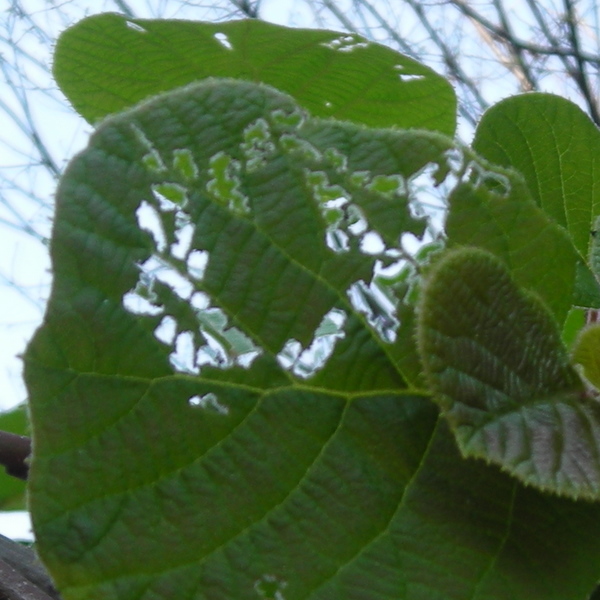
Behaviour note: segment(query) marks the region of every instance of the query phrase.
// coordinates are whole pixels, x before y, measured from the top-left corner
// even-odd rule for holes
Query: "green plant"
[[[133,20],[105,14],[81,21],[58,39],[55,78],[76,109],[97,127],[87,148],[69,165],[58,190],[52,249],[54,286],[44,322],[24,357],[35,445],[28,492],[38,550],[65,598],[464,599],[585,599],[597,581],[600,547],[600,413],[597,396],[597,329],[577,333],[600,305],[593,231],[598,214],[598,131],[576,106],[558,97],[535,93],[504,100],[483,116],[471,149],[454,140],[455,102],[450,84],[422,65],[355,36],[325,31],[291,30],[251,20],[220,24]],[[433,187],[441,186],[448,211],[443,226],[425,210]],[[410,237],[424,242],[417,253],[405,249]]]

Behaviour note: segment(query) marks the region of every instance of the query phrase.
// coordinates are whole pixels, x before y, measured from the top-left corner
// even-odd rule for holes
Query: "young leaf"
[[[428,128],[453,136],[456,125],[456,99],[451,85],[431,69],[382,45],[370,42],[356,35],[323,30],[293,29],[257,20],[247,20],[218,23],[131,19],[117,14],[100,14],[84,19],[63,33],[58,40],[54,60],[54,75],[60,87],[78,112],[91,122],[129,107],[153,95],[208,77],[230,77],[266,83],[288,93],[315,116],[343,119],[375,127]]]
[[[600,500],[600,404],[586,396],[585,388],[570,365],[554,320],[539,299],[521,290],[512,279],[506,267],[490,253],[471,248],[452,251],[437,264],[427,283],[420,308],[419,329],[419,345],[426,373],[438,401],[455,434],[463,455],[481,458],[496,464],[528,485],[573,498]]]
[[[600,508],[546,496],[483,464],[463,460],[435,405],[422,393],[406,389],[400,369],[404,355],[394,287],[382,287],[374,272],[378,263],[399,258],[388,250],[404,231],[422,232],[423,223],[409,212],[411,176],[432,162],[444,168],[450,141],[432,133],[375,130],[311,118],[288,97],[268,87],[237,81],[209,81],[167,94],[102,123],[87,149],[71,163],[60,186],[51,248],[55,277],[46,320],[27,350],[25,364],[35,442],[29,496],[38,549],[66,600],[203,598],[340,600],[363,598],[383,600],[511,597],[515,600],[558,600],[585,596],[595,584],[600,553]],[[378,246],[364,249],[364,236],[378,230]]]

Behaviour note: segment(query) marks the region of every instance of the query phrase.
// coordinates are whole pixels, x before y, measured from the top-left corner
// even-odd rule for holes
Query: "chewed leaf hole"
[[[368,42],[360,41],[353,35],[345,35],[332,39],[331,41],[322,43],[321,45],[332,50],[336,50],[342,52],[351,52],[360,48],[365,48],[369,46]]]
[[[312,342],[307,349],[303,349],[300,343],[295,339],[288,340],[277,356],[277,360],[282,367],[290,371],[295,375],[302,378],[308,378],[324,367],[334,350],[337,341],[345,336],[343,329],[347,316],[344,311],[337,309],[331,309],[324,317],[316,331]]]
[[[377,232],[371,231],[365,234],[362,238],[360,247],[362,252],[366,254],[375,255],[380,255],[387,249],[380,235]]]
[[[157,184],[152,186],[152,191],[154,196],[159,203],[161,211],[167,212],[172,211],[179,207],[184,208],[186,207],[188,201],[186,188],[178,184],[169,182],[167,183]]]
[[[219,152],[210,159],[209,175],[211,178],[206,185],[207,192],[220,204],[228,208],[234,215],[239,216],[249,213],[250,209],[249,199],[241,191],[241,182],[239,176],[241,168],[239,161],[234,159],[224,152]]]
[[[142,201],[136,212],[139,228],[150,233],[153,239],[156,248],[159,252],[163,252],[166,247],[166,237],[162,222],[157,210],[146,201]]]
[[[202,281],[208,262],[209,254],[205,251],[193,250],[188,254],[186,266],[188,274],[197,281]]]
[[[126,23],[125,21],[127,27],[132,30],[142,33],[147,33],[147,30],[138,24],[132,21],[127,20]]]
[[[227,35],[221,32],[217,32],[219,33],[214,34],[214,38],[225,48],[229,50],[233,50],[233,47]]]
[[[186,180],[193,180],[197,178],[199,174],[199,170],[194,160],[192,153],[189,149],[185,148],[186,149],[178,149],[173,152],[174,157],[173,160],[173,166]]]
[[[220,402],[217,395],[213,393],[209,393],[202,395],[196,395],[189,398],[188,403],[190,407],[202,409],[225,416],[229,414],[229,408]]]
[[[134,315],[147,316],[154,316],[162,314],[164,310],[163,306],[158,305],[153,302],[156,298],[152,298],[148,293],[149,287],[143,284],[139,284],[134,290],[126,293],[123,297],[123,305],[126,310]]]
[[[191,222],[187,222],[183,219],[181,219],[176,223],[175,236],[177,240],[172,246],[171,244],[170,253],[172,257],[180,260],[184,260],[190,251],[195,231],[195,227]]]
[[[185,277],[172,265],[158,256],[153,255],[143,263],[139,265],[140,270],[151,280],[159,281],[167,285],[180,299],[189,299],[194,290],[193,284]]]
[[[169,356],[170,363],[176,371],[189,374],[199,374],[199,369],[195,361],[195,355],[194,336],[191,331],[183,331],[177,335],[175,342],[175,351]]]
[[[365,316],[369,324],[377,333],[383,342],[389,343],[393,343],[396,338],[398,328],[400,324],[396,316],[396,305],[377,283],[373,282],[369,285],[361,280],[351,286],[348,291],[348,295],[354,309]]]
[[[287,582],[280,579],[274,575],[270,574],[265,574],[254,583],[254,588],[258,595],[263,600],[285,600],[284,591],[287,586]]]
[[[177,331],[177,323],[174,317],[170,316],[165,316],[161,321],[158,327],[155,329],[154,334],[157,339],[163,343],[168,345],[172,344],[175,338]]]

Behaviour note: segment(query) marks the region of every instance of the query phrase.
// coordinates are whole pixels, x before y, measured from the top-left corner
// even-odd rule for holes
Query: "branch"
[[[4,466],[6,473],[10,475],[21,479],[26,480],[28,475],[29,467],[27,460],[31,453],[31,440],[27,437],[4,431],[0,431],[0,465]]]
[[[575,56],[573,49],[561,46],[559,40],[551,33],[541,15],[535,0],[527,0],[528,4],[542,31],[549,42],[550,46],[545,46],[524,41],[510,36],[508,32],[501,27],[496,25],[478,13],[469,5],[463,0],[447,0],[463,14],[481,25],[494,37],[502,40],[522,50],[527,51],[534,55],[542,55],[555,56],[563,58],[571,58]],[[600,56],[582,52],[580,52],[578,56],[587,63],[596,64],[600,64]]]
[[[0,600],[60,600],[60,596],[53,585],[50,577],[35,553],[31,548],[18,543],[0,534]]]
[[[231,4],[232,4],[244,15],[249,18],[257,19],[259,18],[260,0],[256,0],[253,4],[250,0],[230,0]]]
[[[506,65],[507,67],[521,83],[521,87],[523,91],[532,91],[538,87],[536,82],[523,55],[523,50],[518,44],[512,43],[516,38],[503,6],[500,0],[493,0],[493,4],[496,9],[503,30],[506,31],[509,39],[504,44],[506,49],[512,58],[513,62]]]

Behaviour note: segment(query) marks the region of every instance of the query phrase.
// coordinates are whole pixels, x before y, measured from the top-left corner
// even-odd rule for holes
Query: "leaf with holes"
[[[267,83],[291,95],[315,116],[332,117],[376,127],[421,127],[453,135],[456,125],[456,101],[454,91],[448,82],[429,68],[384,46],[370,42],[356,35],[323,30],[293,29],[257,20],[244,20],[218,24],[186,21],[129,19],[117,14],[100,14],[84,19],[62,34],[57,44],[53,70],[58,84],[77,110],[90,122],[132,106],[147,97],[209,77],[229,77]]]
[[[456,436],[463,455],[481,458],[498,465],[527,484],[571,498],[600,499],[600,466],[597,459],[600,449],[600,403],[588,397],[582,383],[571,366],[554,321],[547,309],[539,299],[520,290],[503,264],[490,253],[471,248],[453,251],[437,264],[427,284],[420,310],[419,345],[427,376],[438,401]]]
[[[450,140],[432,132],[379,130],[311,117],[290,97],[263,85],[231,80],[209,80],[155,98],[106,121],[96,130],[87,149],[70,164],[60,185],[51,249],[55,278],[46,318],[27,350],[25,361],[34,439],[29,496],[38,550],[66,600],[200,598],[340,600],[355,597],[384,600],[511,597],[515,600],[556,600],[584,596],[595,584],[600,553],[600,509],[547,496],[484,464],[461,460],[449,429],[425,391],[408,387],[403,371],[411,328],[406,329],[395,273],[409,262],[396,245],[403,235],[422,236],[426,221],[416,213],[425,165],[437,165],[436,178],[449,171]],[[532,514],[546,518],[532,528]],[[577,566],[561,569],[567,559]]]

